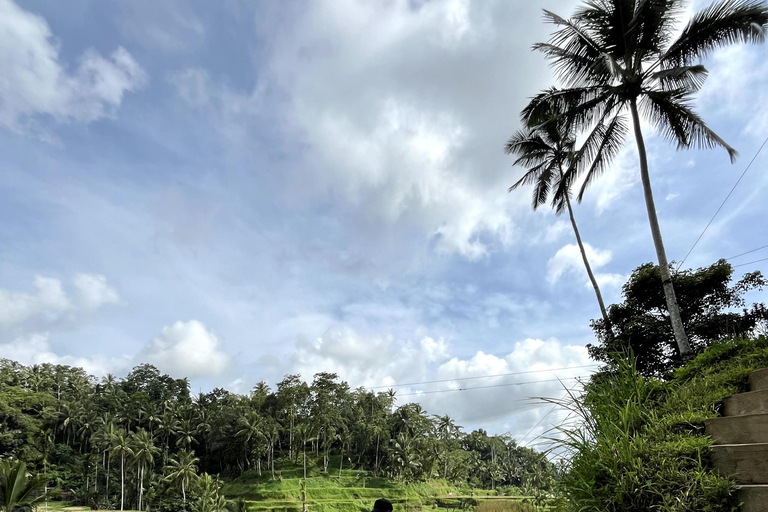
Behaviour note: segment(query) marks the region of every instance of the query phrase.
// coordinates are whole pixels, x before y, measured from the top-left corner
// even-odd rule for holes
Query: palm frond
[[[647,58],[658,55],[668,46],[672,37],[678,17],[685,9],[686,2],[682,0],[638,0],[635,5],[635,11],[628,30],[631,40],[636,43],[633,51],[638,65]]]
[[[583,161],[591,163],[586,170],[586,176],[576,199],[581,202],[587,188],[601,175],[616,156],[623,145],[628,131],[628,125],[623,115],[617,114],[606,124],[600,123],[593,131],[594,137],[588,137],[584,144],[584,152],[590,156]]]
[[[656,72],[651,75],[652,79],[658,81],[661,89],[666,91],[670,90],[683,89],[691,93],[696,92],[702,87],[708,75],[708,70],[701,64],[690,66],[680,66],[661,70]]]
[[[705,56],[718,47],[740,42],[749,43],[760,43],[765,40],[768,17],[768,8],[764,2],[756,0],[720,0],[694,15],[679,37],[660,58],[660,62],[675,66],[688,65]]]
[[[533,49],[541,51],[552,61],[556,74],[565,82],[571,86],[585,85],[587,83],[608,83],[610,79],[610,74],[604,63],[600,58],[601,52],[599,41],[594,40],[592,34],[582,26],[577,19],[567,20],[555,14],[545,10],[545,19],[559,27],[552,35],[549,42],[534,45]]]
[[[581,87],[565,89],[550,88],[535,96],[521,112],[521,118],[526,125],[533,127],[540,126],[554,121],[561,122],[570,130],[579,130],[589,126],[596,120],[604,117],[606,109],[609,104],[614,108],[620,108],[624,105],[613,104],[608,101],[613,95],[610,88],[598,87]]]
[[[640,104],[644,114],[651,120],[665,137],[677,144],[678,149],[692,147],[705,148],[724,147],[733,163],[738,153],[720,137],[706,125],[699,115],[695,113],[689,104],[689,96],[686,91],[678,90],[676,91],[646,91],[645,95]]]

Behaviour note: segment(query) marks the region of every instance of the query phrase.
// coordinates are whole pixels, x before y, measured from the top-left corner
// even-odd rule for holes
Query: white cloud
[[[109,373],[123,372],[130,368],[130,359],[126,356],[109,358],[102,355],[96,355],[86,358],[67,355],[61,356],[52,351],[49,344],[49,333],[41,332],[21,336],[5,344],[0,344],[0,357],[17,361],[25,365],[32,365],[46,363],[66,365],[83,368],[89,374],[97,376],[103,376]]]
[[[743,132],[761,140],[768,129],[768,110],[755,107],[768,104],[768,95],[764,85],[768,79],[768,62],[766,62],[764,48],[751,45],[735,45],[717,50],[706,64],[711,73],[699,96],[699,101],[706,110],[727,120],[737,120],[743,127]]]
[[[504,193],[512,180],[511,159],[503,154],[503,143],[516,128],[519,109],[526,97],[551,80],[544,61],[529,50],[530,43],[546,37],[546,27],[522,21],[539,17],[539,5],[520,5],[502,1],[475,2],[461,1],[426,2],[416,7],[407,0],[393,2],[343,0],[311,3],[286,26],[260,28],[275,42],[266,80],[287,96],[283,111],[290,137],[301,141],[307,168],[294,182],[306,195],[325,196],[350,205],[367,218],[407,227],[426,238],[438,253],[459,255],[475,261],[512,244],[514,237],[513,209],[526,199]],[[517,71],[523,64],[528,71],[522,74]]]
[[[162,371],[179,378],[184,377],[194,378],[215,376],[219,375],[229,367],[231,357],[222,350],[223,346],[222,341],[200,321],[191,320],[187,322],[178,321],[171,325],[163,327],[160,333],[133,358],[138,362],[148,362],[155,365]]]
[[[335,372],[353,387],[362,385],[380,391],[392,385],[399,396],[398,403],[419,402],[432,414],[449,414],[471,428],[482,426],[499,433],[507,429],[521,436],[538,421],[541,405],[531,397],[560,397],[564,386],[572,387],[578,383],[573,377],[588,374],[592,368],[580,368],[591,364],[585,347],[565,344],[555,340],[526,339],[515,344],[511,352],[500,356],[479,351],[467,358],[456,356],[446,340],[424,337],[417,343],[388,336],[378,337],[364,337],[348,327],[340,327],[327,332],[315,342],[299,339],[291,361],[290,373],[299,373],[308,381],[319,371]],[[405,386],[401,384],[427,381],[439,382]],[[552,370],[571,366],[570,370]]]
[[[567,244],[559,249],[555,255],[547,262],[547,281],[551,284],[556,283],[563,275],[572,274],[586,277],[586,272],[583,262],[580,250],[577,244]],[[610,262],[612,258],[612,252],[609,250],[603,250],[592,247],[589,243],[583,243],[588,261],[593,269],[603,266]]]
[[[107,59],[94,50],[87,50],[80,59],[78,66],[72,73],[68,73],[65,66],[59,59],[59,53],[49,26],[44,18],[22,9],[10,0],[0,0],[0,67],[4,76],[0,83],[0,125],[18,132],[31,132],[43,137],[48,137],[44,128],[38,125],[39,116],[50,116],[59,122],[77,121],[88,122],[107,116],[111,116],[121,103],[124,93],[141,87],[146,82],[146,74],[126,49],[120,47]]]
[[[44,317],[50,319],[57,317],[72,307],[62,287],[61,281],[57,279],[35,276],[34,285],[37,290],[36,294],[0,290],[0,327],[5,328],[13,327],[34,317]]]
[[[73,284],[79,295],[79,299],[83,306],[90,309],[95,309],[104,304],[115,304],[119,302],[120,298],[116,290],[108,285],[105,276],[101,275],[78,273],[73,280]]]
[[[92,274],[79,273],[73,279],[72,283],[76,293],[72,296],[67,295],[61,280],[49,277],[37,276],[33,279],[36,292],[32,293],[4,290],[0,289],[0,335],[7,332],[20,329],[27,333],[45,330],[56,324],[67,321],[73,321],[105,304],[116,303],[120,300],[118,292],[108,285],[104,276]]]

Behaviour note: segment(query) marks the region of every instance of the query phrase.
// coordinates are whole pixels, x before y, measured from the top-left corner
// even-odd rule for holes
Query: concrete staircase
[[[724,417],[710,419],[705,422],[707,433],[714,438],[717,444],[712,447],[713,465],[724,475],[735,475],[740,487],[738,496],[743,503],[742,512],[768,512],[768,368],[750,373],[750,391],[725,398],[723,411]]]

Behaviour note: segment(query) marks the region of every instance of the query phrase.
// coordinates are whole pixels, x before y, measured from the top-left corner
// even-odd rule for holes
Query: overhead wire
[[[725,259],[728,260],[734,259],[757,251],[763,249],[768,248],[768,245],[765,245],[742,253]]]
[[[541,383],[554,382],[577,379],[590,376],[588,375],[584,376],[561,378],[533,381],[512,383],[499,384],[464,388],[454,388],[438,390],[422,391],[397,395],[399,397],[414,396],[418,396],[430,394],[452,392],[457,392],[473,390],[523,385]]]
[[[677,267],[677,270],[679,270],[697,245],[712,223],[734,191],[754,162],[768,141],[768,136],[766,138],[736,182],[728,194],[718,208],[690,249],[683,259]]]
[[[393,389],[398,387],[402,387],[429,384],[458,381],[471,380],[487,378],[510,376],[537,373],[559,371],[573,369],[580,369],[599,366],[601,364],[593,363],[585,365],[554,368],[516,372],[497,374],[492,374],[479,376],[461,377],[446,379],[426,381],[397,384],[386,386],[378,386],[367,388],[371,390],[378,389]]]
[[[764,258],[760,259],[749,262],[736,265],[733,265],[734,268],[749,265],[765,261],[768,261],[768,258]]]

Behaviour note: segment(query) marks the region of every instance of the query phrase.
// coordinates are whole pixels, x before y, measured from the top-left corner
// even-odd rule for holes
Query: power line
[[[559,404],[554,404],[552,408],[532,427],[529,431],[518,443],[520,446],[524,442],[527,437],[542,423],[544,419],[545,419],[553,412],[554,412],[558,405]]]
[[[725,259],[728,260],[734,259],[744,255],[752,253],[762,249],[768,248],[768,244],[751,250]]]
[[[765,258],[761,259],[745,263],[737,265],[733,265],[734,268],[749,265],[765,261],[768,261],[768,258]]]
[[[574,369],[579,369],[598,366],[599,364],[593,364],[555,368],[517,372],[468,377],[426,381],[398,384],[386,386],[380,386],[367,388],[371,390],[378,389],[392,389],[397,387],[401,387],[437,383],[441,383],[457,381],[509,376],[536,373]],[[399,395],[403,397],[408,395]]]
[[[768,141],[768,137],[767,137],[756,153],[732,188],[719,207],[706,226],[693,245],[677,268],[679,270],[685,262],[693,250],[697,245],[705,233],[721,210],[724,205],[749,169]]]
[[[564,378],[552,379],[535,381],[501,384],[461,388],[447,389],[427,391],[423,391],[398,395],[400,397],[423,395],[450,392],[456,392],[472,390],[495,388],[531,384],[553,382],[561,382],[565,380],[571,380],[590,376],[588,375],[584,376],[580,376]]]

